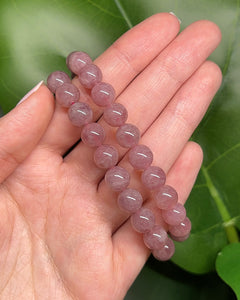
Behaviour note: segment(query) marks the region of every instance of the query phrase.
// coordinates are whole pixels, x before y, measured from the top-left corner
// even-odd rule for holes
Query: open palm
[[[122,299],[145,263],[150,253],[143,243],[141,235],[135,232],[131,227],[128,215],[118,209],[116,202],[116,193],[111,192],[104,183],[104,171],[97,168],[92,161],[93,151],[79,141],[81,130],[70,123],[65,109],[55,105],[53,97],[46,86],[42,85],[36,92],[0,120],[0,215],[0,299]],[[221,72],[215,64],[205,60],[219,43],[221,35],[216,25],[208,21],[200,21],[191,25],[178,36],[179,20],[170,14],[162,13],[151,17],[135,27],[124,35],[99,57],[96,62],[103,72],[103,80],[113,85],[117,94],[117,101],[125,105],[129,113],[128,121],[138,126],[142,134],[140,143],[148,145],[154,153],[154,165],[160,166],[168,173],[167,182],[177,189],[180,203],[185,203],[193,185],[202,161],[202,150],[196,143],[187,141],[202,118],[221,81]],[[144,206],[153,207],[157,220],[161,222],[158,212],[153,202],[141,185],[137,173],[132,171],[125,157],[124,149],[117,146],[112,129],[100,118],[101,110],[92,104],[88,94],[79,85],[78,80],[74,79],[75,84],[83,91],[81,100],[90,103],[94,111],[94,118],[103,125],[107,133],[106,143],[114,144],[119,150],[121,159],[119,163],[131,172],[131,186],[137,188],[145,198]]]

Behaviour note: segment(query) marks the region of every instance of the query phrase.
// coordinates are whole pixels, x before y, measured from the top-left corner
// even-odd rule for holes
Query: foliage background
[[[182,21],[181,30],[198,19],[208,19],[215,22],[220,28],[223,36],[221,46],[209,57],[221,67],[223,74],[223,83],[206,116],[194,134],[192,138],[201,144],[205,156],[203,165],[187,205],[188,214],[193,222],[191,239],[177,246],[177,251],[172,263],[159,263],[151,258],[130,290],[125,299],[175,299],[209,299],[213,297],[220,299],[235,299],[234,294],[215,273],[215,262],[218,255],[229,243],[238,241],[237,231],[240,227],[240,191],[239,187],[240,161],[240,95],[239,81],[240,71],[240,36],[239,15],[240,7],[239,0],[147,0],[43,0],[1,0],[0,5],[0,102],[1,110],[5,113],[12,109],[27,91],[38,82],[47,77],[49,73],[57,69],[66,71],[65,58],[69,52],[79,49],[87,52],[94,58],[100,54],[115,40],[128,29],[154,13],[172,10]],[[234,258],[240,258],[240,251],[237,247]],[[220,261],[224,271],[227,272],[227,267]]]

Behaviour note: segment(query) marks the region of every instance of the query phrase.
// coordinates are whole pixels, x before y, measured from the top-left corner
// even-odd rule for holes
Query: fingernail
[[[175,13],[171,12],[169,12],[170,14],[175,16],[176,17],[178,18],[176,19],[178,19],[180,24],[182,23],[181,19],[180,19],[177,17]]]
[[[35,87],[28,92],[17,104],[18,105],[25,101],[27,99],[35,92],[39,89],[43,82],[43,79],[42,81],[38,83]]]

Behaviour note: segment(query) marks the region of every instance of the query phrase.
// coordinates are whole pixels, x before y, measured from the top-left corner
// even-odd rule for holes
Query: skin
[[[0,215],[0,299],[123,299],[151,253],[143,244],[142,236],[132,229],[128,215],[118,209],[116,202],[116,193],[111,192],[104,182],[104,171],[97,168],[92,161],[93,151],[81,143],[72,148],[80,137],[81,129],[72,126],[67,117],[67,110],[55,105],[53,96],[44,84],[36,92],[6,115],[0,119]],[[173,186],[178,192],[180,203],[185,202],[191,190],[202,162],[203,154],[199,145],[188,141],[194,130],[201,120],[221,82],[221,72],[215,63],[206,60],[219,43],[221,38],[221,33],[216,25],[206,20],[193,23],[178,35],[180,25],[176,17],[166,13],[161,13],[153,16],[136,26],[121,37],[95,61],[103,73],[103,80],[113,85],[117,95],[117,101],[125,105],[129,113],[128,122],[138,126],[142,134],[140,144],[145,144],[151,148],[154,154],[154,165],[161,166],[167,173],[167,183]],[[127,168],[132,174],[131,187],[139,189],[145,199],[144,206],[153,209],[158,223],[162,222],[160,214],[153,201],[140,184],[138,172],[133,173],[123,149],[118,147],[121,159],[119,165]],[[106,128],[107,134],[106,143],[116,144],[113,135],[113,130],[100,119],[100,123]],[[76,78],[74,82],[82,92],[82,101],[89,101],[89,96],[79,85]],[[101,110],[92,105],[95,120],[101,115]]]

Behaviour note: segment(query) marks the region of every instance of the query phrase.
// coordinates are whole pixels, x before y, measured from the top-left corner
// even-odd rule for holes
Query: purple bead
[[[136,169],[141,170],[143,170],[149,167],[151,164],[153,160],[153,154],[149,147],[148,147],[144,145],[136,145],[136,146],[132,148],[129,152],[129,161],[132,166]]]
[[[142,195],[136,190],[134,189],[128,188],[121,192],[118,197],[118,206],[122,209],[130,213],[134,213],[139,209],[141,208],[143,201]]]
[[[183,205],[179,203],[175,203],[177,204],[171,209],[167,210],[162,210],[162,216],[165,222],[170,225],[177,225],[179,224],[185,219],[186,215],[186,211]]]
[[[171,238],[176,241],[178,242],[182,242],[188,239],[190,235],[191,234],[187,234],[186,236],[177,237],[170,234]]]
[[[160,187],[165,184],[166,178],[165,172],[160,168],[156,166],[150,166],[142,173],[141,180],[144,186],[150,190],[154,190]]]
[[[131,222],[132,226],[137,232],[144,233],[150,230],[154,227],[155,221],[155,217],[151,209],[144,208],[143,207],[141,208],[131,216]]]
[[[70,83],[64,83],[64,84],[57,88],[56,91],[55,96],[56,100],[61,106],[66,107],[70,107],[70,106],[78,101],[80,97],[80,93],[77,87]]]
[[[79,75],[82,68],[88,64],[92,64],[92,61],[90,57],[87,53],[79,51],[75,51],[75,52],[70,53],[67,58],[66,61],[67,66],[72,73]]]
[[[154,192],[154,198],[156,202],[156,205],[161,209],[168,210],[173,208],[176,204],[178,200],[178,195],[176,191],[173,187],[167,185],[163,185],[165,186],[162,186],[157,190]]]
[[[173,255],[175,251],[175,246],[173,242],[170,238],[167,238],[163,246],[164,247],[162,247],[158,249],[154,249],[152,253],[155,258],[161,261],[166,261],[170,259]]]
[[[118,156],[119,158],[118,152],[116,148],[110,145],[100,145],[96,150],[94,154],[94,161],[96,165],[100,168],[107,169],[112,167],[116,165],[118,161]]]
[[[119,127],[123,125],[126,121],[128,117],[128,113],[127,110],[122,104],[118,103],[115,103],[111,106],[106,108],[104,111],[103,117],[106,122],[111,126],[115,127]]]
[[[131,124],[125,124],[118,128],[118,129],[116,133],[116,138],[120,146],[124,147],[125,148],[131,148],[138,144],[140,137],[140,132],[138,128],[135,125]]]
[[[164,242],[165,243],[168,236],[167,233],[163,227],[159,225],[155,225],[151,230],[145,233],[144,232],[143,239],[145,244],[148,248],[153,249],[158,249],[164,246]]]
[[[55,71],[50,74],[47,79],[47,85],[51,92],[54,93],[56,92],[56,89],[65,83],[71,83],[71,80],[67,74],[67,73],[60,71]]]
[[[175,237],[183,237],[189,235],[189,234],[191,230],[191,222],[187,216],[180,224],[176,225],[170,225],[169,228],[169,233]]]
[[[111,84],[101,82],[99,83],[98,83],[92,88],[91,92],[91,96],[94,103],[99,106],[104,107],[111,105],[115,98],[115,91]]]
[[[68,111],[68,115],[70,120],[74,126],[76,126],[80,127],[87,124],[92,121],[93,115],[93,113],[91,109],[88,104],[81,102],[77,102],[70,106],[70,107]]]
[[[89,64],[87,65],[81,69],[79,76],[79,80],[82,85],[86,88],[90,89],[94,87],[93,86],[102,80],[102,73],[100,69],[100,68],[93,64]]]
[[[87,145],[91,147],[96,147],[100,146],[103,142],[105,138],[105,132],[103,128],[100,124],[96,123],[91,123],[86,125],[85,125],[82,130],[81,137],[82,141]]]
[[[105,175],[105,181],[108,186],[114,191],[122,191],[125,189],[126,189],[130,182],[130,176],[127,170],[121,167],[117,166],[115,166],[107,171]]]

